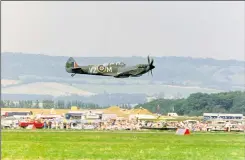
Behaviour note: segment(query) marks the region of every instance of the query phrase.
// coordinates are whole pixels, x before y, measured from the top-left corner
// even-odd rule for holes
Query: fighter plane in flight
[[[76,75],[77,74],[96,75],[99,76],[112,76],[116,78],[123,78],[134,77],[138,77],[150,71],[152,76],[152,71],[155,67],[153,64],[154,60],[152,58],[151,61],[148,55],[147,60],[148,58],[148,64],[138,64],[134,66],[126,66],[126,64],[122,62],[110,63],[101,64],[95,65],[81,66],[80,67],[72,57],[71,56],[68,60],[65,67],[67,72],[70,73],[72,77]]]

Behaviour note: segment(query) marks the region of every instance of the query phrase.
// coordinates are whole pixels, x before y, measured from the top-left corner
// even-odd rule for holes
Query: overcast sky
[[[2,5],[2,52],[21,52],[52,55],[81,56],[146,56],[150,53],[151,56],[180,56],[203,57],[209,57],[217,59],[231,59],[244,60],[244,2],[213,2],[209,1],[203,2],[163,2],[151,2],[147,1],[135,2],[124,1],[112,2],[89,2],[83,1],[37,2],[8,2],[4,1]]]

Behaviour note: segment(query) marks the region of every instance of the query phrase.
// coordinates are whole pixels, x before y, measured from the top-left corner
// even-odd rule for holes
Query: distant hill
[[[73,94],[76,94],[82,96],[88,96],[95,95],[95,94],[90,92],[84,91],[82,90],[66,84],[63,84],[55,82],[45,82],[47,83],[41,82],[35,82],[37,83],[33,83],[16,86],[4,88],[2,88],[2,93],[13,94],[30,94],[34,95],[36,94],[47,95],[51,95],[55,97],[64,96],[69,96]]]
[[[2,67],[1,75],[3,91],[7,93],[19,94],[20,92],[24,92],[24,88],[30,87],[30,84],[36,84],[40,82],[46,82],[41,84],[45,86],[47,85],[45,83],[55,82],[55,85],[47,88],[51,89],[44,92],[57,95],[64,95],[64,92],[72,92],[71,90],[77,93],[81,91],[96,93],[110,92],[115,93],[149,93],[153,94],[163,92],[167,95],[174,95],[179,93],[186,97],[191,93],[198,92],[208,92],[206,93],[234,90],[244,90],[244,83],[245,61],[204,59],[184,57],[154,57],[156,67],[153,71],[153,77],[147,74],[141,77],[125,79],[117,79],[110,77],[99,77],[84,75],[77,75],[72,78],[65,70],[65,63],[69,57],[59,56],[51,56],[34,54],[14,53],[2,53],[2,59],[1,63]],[[78,64],[82,65],[95,64],[99,64],[107,62],[114,62],[123,61],[128,65],[132,65],[140,63],[147,63],[146,57],[129,57],[125,58],[119,57],[74,57]],[[36,89],[37,94],[45,94],[41,92],[42,86],[39,86],[39,89]],[[27,90],[25,94],[31,94]],[[68,85],[69,89],[65,89]],[[17,89],[19,93],[15,93]],[[56,87],[60,85],[63,87]],[[55,91],[52,87],[56,88]],[[59,94],[57,91],[60,89]]]

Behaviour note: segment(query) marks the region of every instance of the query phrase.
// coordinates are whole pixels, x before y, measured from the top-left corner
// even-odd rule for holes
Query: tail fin
[[[79,66],[76,62],[71,56],[67,61],[66,64],[66,70],[67,72],[71,72],[72,69],[79,68]]]

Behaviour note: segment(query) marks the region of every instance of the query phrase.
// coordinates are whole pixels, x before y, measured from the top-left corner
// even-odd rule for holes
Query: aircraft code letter
[[[112,72],[112,67],[106,67],[107,71],[108,72]]]

